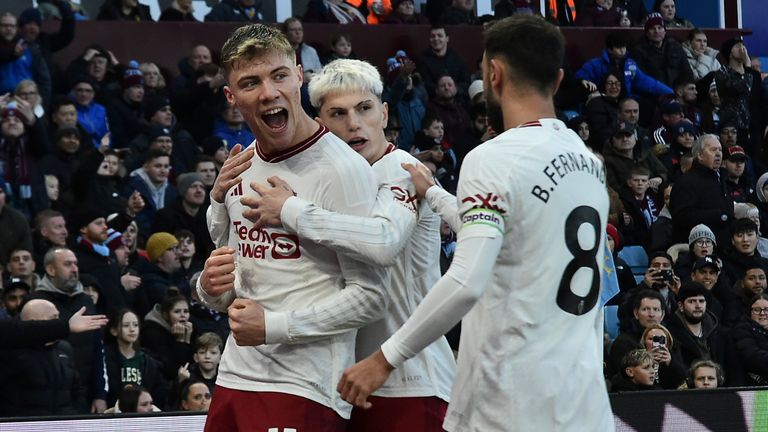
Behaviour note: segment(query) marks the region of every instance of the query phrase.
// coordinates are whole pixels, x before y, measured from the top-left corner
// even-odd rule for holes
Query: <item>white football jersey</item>
[[[505,132],[470,152],[463,163],[457,197],[459,214],[462,224],[459,238],[472,240],[502,236],[501,248],[492,266],[492,274],[480,297],[463,319],[457,371],[444,428],[449,431],[613,431],[613,419],[602,372],[602,330],[599,305],[600,276],[599,265],[603,252],[608,206],[604,166],[586,147],[576,134],[557,119],[543,119]],[[382,346],[388,359],[410,352],[424,343],[418,341],[419,329],[430,328],[430,322],[421,320],[421,307],[414,315],[414,319]],[[450,278],[447,274],[438,285],[450,287]],[[425,302],[425,312],[433,305],[431,295]]]
[[[405,322],[440,276],[440,219],[425,202],[418,202],[409,173],[401,167],[401,163],[419,163],[414,157],[390,144],[386,154],[372,165],[379,184],[379,194],[370,218],[363,218],[326,211],[300,199],[292,198],[285,202],[281,216],[284,225],[289,231],[298,233],[302,239],[306,238],[362,261],[372,262],[377,265],[391,265],[391,285],[389,291],[389,308],[384,318],[358,330],[356,351],[358,360],[364,358],[372,353]],[[446,339],[442,337],[392,372],[386,383],[373,394],[384,397],[419,397],[436,396],[448,402],[455,369],[455,360]]]
[[[315,243],[304,241],[282,228],[257,228],[241,215],[246,208],[239,202],[242,196],[255,193],[248,187],[252,181],[264,184],[269,176],[278,176],[290,183],[297,195],[329,210],[362,216],[368,215],[374,203],[377,187],[370,165],[323,126],[310,139],[276,155],[265,155],[258,147],[250,168],[241,175],[243,181],[228,191],[224,204],[214,204],[208,214],[210,233],[219,246],[227,245],[236,249],[235,295],[240,298],[254,299],[264,306],[268,345],[240,347],[230,335],[219,370],[217,384],[231,389],[294,394],[328,406],[345,418],[349,418],[351,406],[339,398],[336,387],[342,372],[354,362],[355,329],[381,317],[386,309],[387,270],[360,263]],[[213,299],[202,294],[203,301],[223,310],[234,296]]]

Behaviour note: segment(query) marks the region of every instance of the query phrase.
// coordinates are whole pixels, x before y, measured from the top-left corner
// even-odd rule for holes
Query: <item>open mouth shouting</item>
[[[266,111],[261,115],[261,118],[268,127],[274,132],[280,132],[286,128],[288,121],[288,111],[284,108],[276,107],[278,108],[273,108]]]
[[[358,137],[354,137],[347,142],[350,147],[357,152],[361,151],[366,145],[368,141],[366,138]]]

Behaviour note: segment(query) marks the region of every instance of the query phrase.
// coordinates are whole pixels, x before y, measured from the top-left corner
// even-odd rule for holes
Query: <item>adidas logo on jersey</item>
[[[237,184],[237,185],[233,187],[230,193],[230,196],[242,196],[243,194],[243,186],[242,182]]]

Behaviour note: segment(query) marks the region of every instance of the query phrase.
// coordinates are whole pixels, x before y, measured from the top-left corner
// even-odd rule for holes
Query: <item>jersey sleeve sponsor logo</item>
[[[506,214],[506,210],[502,206],[503,201],[500,201],[499,196],[492,193],[477,193],[472,196],[468,196],[462,199],[462,204],[469,204],[471,209],[482,208],[495,211],[501,215]]]
[[[254,227],[247,227],[242,221],[236,220],[232,220],[233,228],[238,240],[238,251],[241,257],[246,258],[261,259],[265,259],[269,256],[276,260],[293,259],[297,259],[301,257],[300,243],[298,236],[284,233],[270,233],[263,229],[258,229]]]
[[[417,211],[418,200],[416,195],[411,195],[410,191],[409,191],[398,186],[391,186],[390,189],[393,192],[395,201],[414,213],[418,212]]]

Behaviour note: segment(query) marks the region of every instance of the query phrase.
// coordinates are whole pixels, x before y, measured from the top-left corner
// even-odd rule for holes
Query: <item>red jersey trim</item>
[[[256,152],[261,159],[269,163],[276,163],[290,158],[306,150],[316,143],[323,135],[330,131],[323,125],[318,123],[318,129],[307,139],[287,149],[271,154],[264,153],[258,144],[258,140],[256,140]]]
[[[542,124],[538,121],[532,121],[520,125],[516,128],[536,127],[542,127]]]
[[[397,149],[397,147],[391,143],[388,143],[388,145],[383,155],[386,155],[393,152]]]

